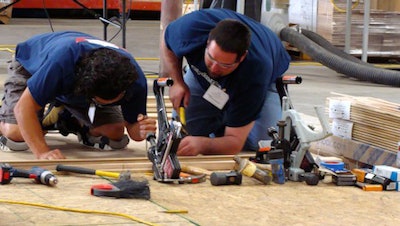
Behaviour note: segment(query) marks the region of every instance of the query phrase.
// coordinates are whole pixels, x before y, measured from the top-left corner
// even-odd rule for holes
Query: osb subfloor
[[[367,192],[355,187],[338,186],[322,181],[316,186],[309,186],[302,182],[288,182],[282,185],[275,184],[265,185],[251,178],[244,177],[241,185],[223,186],[212,186],[209,180],[199,184],[171,184],[161,183],[153,180],[152,175],[144,173],[133,173],[134,179],[141,180],[145,179],[149,181],[151,200],[137,199],[121,199],[98,197],[90,195],[90,187],[96,184],[109,183],[109,181],[96,176],[87,175],[69,174],[54,172],[60,182],[54,187],[34,183],[32,179],[15,178],[8,184],[0,186],[0,225],[140,225],[143,224],[118,214],[124,214],[152,224],[163,225],[308,225],[399,225],[398,209],[400,208],[400,195],[396,192]],[[62,149],[67,157],[71,159],[92,157],[97,158],[129,157],[136,156],[141,157],[145,156],[146,143],[131,143],[126,150],[110,152],[102,152],[87,148],[75,143],[75,137],[49,136],[48,140],[51,145],[55,144]],[[5,200],[15,202],[23,202],[89,211],[100,211],[117,213],[110,215],[91,213],[72,212],[65,210],[58,210],[42,207],[18,204],[4,203]],[[27,152],[12,153],[0,152],[0,157],[2,162],[21,159],[32,160],[32,154]],[[173,210],[188,210],[187,214],[173,214],[161,212],[166,209]]]

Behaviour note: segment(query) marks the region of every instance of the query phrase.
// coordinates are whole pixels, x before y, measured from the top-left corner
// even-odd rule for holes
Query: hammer
[[[99,170],[92,169],[80,167],[72,166],[68,166],[60,164],[59,163],[56,167],[56,170],[59,171],[76,173],[83,174],[95,175],[109,177],[113,178],[117,178],[120,180],[129,180],[131,177],[131,175],[129,171],[125,171],[120,173],[103,171]]]

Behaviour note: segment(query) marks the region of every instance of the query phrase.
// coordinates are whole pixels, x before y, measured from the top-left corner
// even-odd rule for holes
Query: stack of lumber
[[[395,11],[396,7],[391,11],[381,10],[383,7],[376,7],[380,9],[374,9],[371,4],[369,31],[368,55],[380,57],[391,56],[396,56],[400,55],[400,11]],[[346,17],[346,12],[339,12],[329,0],[320,0],[318,3],[318,15],[316,32],[334,45],[341,49],[344,49],[345,43]],[[362,49],[364,22],[364,8],[363,1],[360,1],[360,4],[352,10],[351,25],[351,32],[350,53],[354,55],[362,55]],[[334,1],[337,7],[341,9],[346,9],[346,1]]]
[[[398,148],[398,143],[400,140],[400,104],[390,102],[380,99],[369,97],[339,96],[340,97],[327,97],[328,102],[335,100],[350,102],[350,120],[353,124],[352,131],[352,140],[357,141],[387,150],[391,152],[397,152]]]
[[[151,118],[157,118],[157,111],[158,113],[157,107],[156,100],[155,96],[149,95],[147,99],[147,115]],[[168,96],[164,96],[164,100],[165,106],[167,112],[167,116],[169,119],[172,118],[172,112],[173,108]]]

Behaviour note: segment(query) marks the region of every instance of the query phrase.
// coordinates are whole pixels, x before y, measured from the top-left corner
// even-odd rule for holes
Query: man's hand
[[[181,141],[178,148],[177,155],[182,156],[195,156],[200,154],[204,154],[202,152],[205,150],[209,149],[211,139],[207,138],[208,137],[192,136],[185,136]]]
[[[65,159],[65,157],[61,152],[59,149],[55,149],[53,150],[39,154],[37,158],[43,160],[48,160],[61,159]]]
[[[139,132],[141,139],[146,139],[147,134],[150,133],[156,133],[157,126],[156,125],[156,120],[151,118],[149,118],[145,115],[139,114],[137,118],[137,119],[139,126]]]
[[[173,104],[173,107],[176,111],[181,105],[182,102],[185,108],[186,107],[187,107],[189,103],[190,96],[190,92],[188,86],[184,83],[179,83],[174,81],[174,85],[170,87],[169,91],[169,95],[171,103]]]
[[[234,155],[240,152],[242,149],[250,130],[253,126],[255,122],[253,122],[241,127],[226,127],[224,136],[212,138],[208,137],[198,136],[187,136],[182,139],[178,147],[177,155],[195,156],[199,154],[208,155],[217,155],[215,154],[224,155]]]

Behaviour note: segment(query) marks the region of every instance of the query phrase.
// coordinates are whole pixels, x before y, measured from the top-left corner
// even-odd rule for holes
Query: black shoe
[[[72,114],[67,110],[65,109],[59,113],[59,117],[57,123],[56,122],[55,127],[63,136],[67,136],[71,133],[77,135],[86,131],[87,130],[89,129],[85,129],[79,122],[76,118],[72,116]]]

